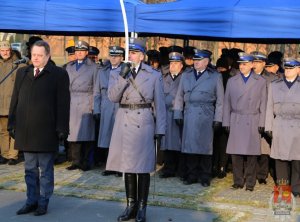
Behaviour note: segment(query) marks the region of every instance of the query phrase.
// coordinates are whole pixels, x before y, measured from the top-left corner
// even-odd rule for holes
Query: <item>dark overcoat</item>
[[[58,132],[69,133],[69,117],[70,103],[69,80],[67,72],[61,68],[54,65],[49,62],[47,64],[38,76],[34,77],[33,71],[34,67],[30,65],[19,69],[17,73],[9,113],[8,129],[15,129],[15,148],[22,151],[29,152],[48,152],[57,151],[58,147]]]
[[[227,84],[224,101],[223,122],[223,126],[230,126],[230,132],[227,147],[227,154],[254,155],[261,155],[261,136],[258,131],[258,127],[264,127],[265,122],[266,102],[266,81],[263,77],[252,72],[247,82],[245,83],[241,75],[243,74],[238,74],[230,78]]]

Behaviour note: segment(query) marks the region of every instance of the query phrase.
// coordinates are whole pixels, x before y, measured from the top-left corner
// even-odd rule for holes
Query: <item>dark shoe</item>
[[[183,181],[183,184],[186,185],[190,185],[194,183],[197,183],[197,180],[196,179],[192,179],[188,178],[188,179]]]
[[[8,161],[8,165],[16,165],[18,163],[17,160],[13,159],[9,159]]]
[[[116,172],[115,176],[118,177],[122,177],[124,175],[120,172]]]
[[[41,216],[46,214],[47,212],[47,208],[45,207],[38,207],[35,212],[34,215],[35,216]]]
[[[88,171],[92,169],[87,165],[83,164],[84,165],[80,166],[80,169],[83,171]]]
[[[25,204],[25,205],[15,213],[18,215],[27,214],[36,210],[38,206],[36,205],[38,204],[33,205],[29,205]]]
[[[217,177],[220,179],[225,178],[227,175],[226,171],[222,170],[218,172]]]
[[[243,187],[243,185],[233,184],[232,187],[234,189],[242,189]]]
[[[297,198],[295,197],[300,197],[300,193],[298,192],[292,192],[294,197]]]
[[[103,176],[107,176],[112,175],[116,173],[115,171],[110,171],[106,170],[102,172],[101,175]]]
[[[137,205],[135,200],[130,198],[128,198],[127,202],[128,202],[127,206],[123,213],[116,219],[119,221],[127,221],[131,219],[134,219],[136,217],[137,213]]]
[[[6,164],[9,160],[3,157],[0,157],[0,164]]]
[[[250,192],[254,191],[254,187],[246,187],[246,191],[252,191]]]
[[[201,183],[202,186],[205,187],[209,187],[210,185],[210,181],[206,180],[203,180]]]
[[[266,179],[258,179],[258,183],[261,184],[267,184],[267,183]]]
[[[146,206],[142,206],[144,207],[140,207],[138,210],[136,218],[136,220],[134,221],[139,222],[146,222]]]
[[[159,178],[166,178],[175,177],[175,174],[171,173],[161,173],[159,176]]]
[[[69,170],[73,170],[80,169],[79,166],[75,165],[74,166],[73,164],[65,169]]]

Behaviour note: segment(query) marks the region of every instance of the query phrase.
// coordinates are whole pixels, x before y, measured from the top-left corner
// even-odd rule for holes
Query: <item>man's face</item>
[[[0,49],[0,53],[1,57],[5,60],[9,59],[11,56],[11,49],[9,48],[3,48],[5,49]]]
[[[239,68],[240,72],[244,75],[248,75],[251,71],[251,70],[253,67],[253,62],[241,62],[243,63],[239,63]]]
[[[121,55],[110,55],[109,58],[110,62],[113,67],[115,67],[119,66],[119,65],[123,60],[123,56]]]
[[[183,65],[181,61],[171,61],[170,64],[169,69],[171,74],[178,74],[181,70],[183,66]]]
[[[265,67],[265,64],[267,64],[263,61],[254,61],[253,64],[253,71],[257,74],[261,74]]]
[[[71,54],[69,55],[68,56],[68,62],[75,61],[76,59],[76,55],[75,54]]]
[[[203,58],[205,59],[198,60],[194,60],[194,67],[197,71],[201,71],[207,68],[209,61],[209,59],[207,58]]]
[[[299,73],[299,68],[297,67],[293,68],[285,68],[284,74],[286,78],[286,79],[291,80],[295,79],[298,75]]]
[[[50,57],[50,53],[48,56],[44,47],[38,46],[33,46],[31,50],[31,60],[35,68],[43,68],[47,63]]]
[[[276,65],[270,66],[265,67],[266,70],[270,73],[272,73],[276,74],[279,68],[279,66],[275,64]]]
[[[76,51],[75,52],[75,53],[77,60],[84,60],[87,55],[88,55],[88,51],[86,50],[78,50]]]
[[[192,66],[194,64],[194,60],[191,58],[185,58],[185,62],[187,66]]]
[[[131,61],[134,65],[135,66],[139,64],[140,62],[144,60],[144,54],[142,52],[138,51],[129,51],[129,61]]]

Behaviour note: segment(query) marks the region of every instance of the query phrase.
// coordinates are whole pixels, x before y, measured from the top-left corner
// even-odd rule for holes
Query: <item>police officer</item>
[[[127,201],[127,206],[124,212],[118,217],[118,221],[126,221],[135,218],[139,222],[146,221],[146,209],[150,183],[150,172],[155,171],[155,159],[154,134],[160,144],[161,137],[165,134],[166,124],[166,114],[164,98],[162,78],[161,74],[149,66],[143,63],[145,56],[145,42],[140,39],[131,38],[129,45],[129,59],[132,65],[130,70],[128,63],[122,65],[120,73],[112,75],[109,82],[108,95],[109,99],[113,102],[120,102],[113,130],[106,170],[111,170],[125,173],[125,186]],[[156,121],[154,121],[152,109],[155,109]]]
[[[256,162],[257,156],[261,154],[260,140],[262,131],[264,133],[264,126],[266,106],[266,80],[261,76],[255,74],[252,70],[254,57],[255,56],[241,52],[239,54],[239,67],[240,73],[229,79],[227,84],[224,102],[223,121],[223,125],[229,133],[229,137],[227,145],[227,153],[232,155],[233,179],[235,183],[231,186],[235,189],[244,188],[244,174],[245,176],[246,190],[253,191],[256,181]],[[244,164],[244,159],[246,159],[246,164]]]
[[[193,68],[194,61],[193,60],[195,52],[194,53],[195,47],[189,46],[187,46],[183,48],[183,55],[185,59],[185,61],[186,67]]]
[[[95,152],[96,154],[98,153],[103,156],[103,160],[106,164],[108,153],[108,149],[110,145],[110,142],[116,113],[118,108],[118,103],[111,102],[108,97],[107,93],[109,80],[110,76],[114,73],[119,73],[121,68],[120,65],[122,64],[124,52],[124,48],[117,46],[109,46],[109,63],[100,69],[97,76],[95,92],[94,113],[94,117],[96,121],[100,123],[100,126],[98,138],[98,143],[97,147],[101,147],[100,148],[102,152]],[[121,177],[121,174],[114,171],[103,171],[101,175],[106,176],[114,174]]]
[[[202,186],[206,187],[210,185],[212,167],[213,135],[213,128],[217,129],[221,127],[224,91],[221,75],[208,67],[211,55],[208,51],[195,49],[194,62],[194,69],[190,69],[182,74],[175,100],[174,111],[174,118],[178,124],[183,126],[182,152],[185,153],[187,171],[184,180],[184,184],[188,185],[197,182],[199,178]]]
[[[72,155],[72,165],[66,168],[69,170],[81,169],[85,171],[90,169],[89,156],[93,146],[93,142],[95,139],[95,123],[93,117],[93,92],[98,70],[97,65],[88,58],[87,58],[89,46],[87,42],[83,41],[77,41],[75,45],[75,53],[77,60],[68,64],[66,69],[69,75],[70,81],[71,104],[70,105],[70,133],[68,137],[69,145]]]
[[[160,67],[160,62],[159,60],[160,52],[156,50],[148,50],[146,53],[148,59],[147,60],[147,64],[151,66],[155,69],[159,69]]]
[[[168,75],[164,76],[163,80],[166,106],[167,120],[167,127],[165,137],[163,138],[161,150],[164,150],[164,166],[160,175],[160,178],[165,178],[172,177],[176,176],[177,171],[180,171],[179,167],[182,160],[180,157],[181,155],[181,135],[182,130],[176,123],[174,119],[174,102],[177,91],[181,77],[182,73],[184,70],[184,58],[182,54],[177,52],[170,52],[169,56],[170,66],[170,70]],[[178,172],[180,176],[182,172]]]
[[[269,86],[267,107],[265,129],[268,134],[273,138],[271,152],[271,157],[275,159],[276,173],[277,179],[279,183],[286,183],[291,185],[294,196],[300,196],[300,146],[299,148],[300,140],[300,80],[298,76],[300,62],[293,58],[284,59],[283,64],[285,69],[284,73],[284,77],[273,81]]]
[[[98,56],[100,52],[100,51],[97,47],[91,46],[89,46],[88,57],[92,61],[96,63],[99,63]]]
[[[257,159],[257,169],[256,176],[259,183],[260,184],[265,184],[267,183],[266,178],[268,177],[269,169],[269,163],[270,163],[269,159],[270,151],[271,140],[263,131],[261,139],[261,154]],[[253,65],[253,69],[254,73],[260,75],[267,80],[267,90],[269,85],[273,80],[277,79],[277,76],[266,71],[265,68],[267,57],[267,56],[262,53],[258,51],[254,51],[250,53],[250,54],[254,56]],[[274,178],[274,171],[272,168],[271,173]]]

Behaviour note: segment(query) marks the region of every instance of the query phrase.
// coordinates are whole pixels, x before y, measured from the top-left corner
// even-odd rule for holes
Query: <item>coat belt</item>
[[[120,103],[119,108],[126,108],[132,110],[139,109],[150,108],[152,107],[151,103],[147,103],[143,104],[121,104]]]
[[[259,111],[252,111],[242,110],[244,111],[240,110],[232,110],[232,114],[233,113],[241,115],[254,115],[259,114]]]

